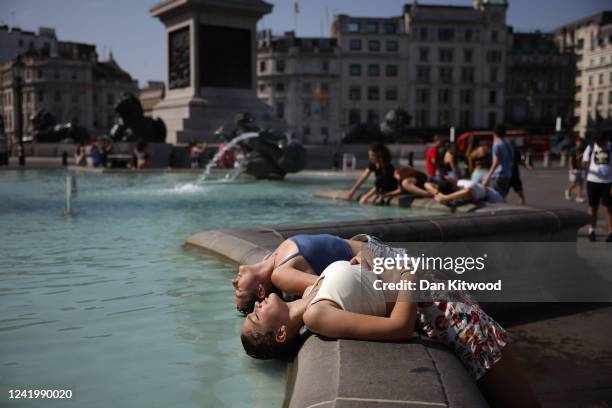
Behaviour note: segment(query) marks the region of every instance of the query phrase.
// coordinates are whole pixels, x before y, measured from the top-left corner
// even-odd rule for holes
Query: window
[[[497,119],[496,112],[489,112],[488,117],[488,127],[490,128],[494,128],[497,124]]]
[[[603,84],[604,80],[604,76],[603,73],[600,73],[599,76],[599,81],[598,81],[600,85]]]
[[[329,87],[328,83],[321,83],[320,86],[320,88],[323,92],[328,93],[329,89]]]
[[[467,110],[464,110],[460,112],[460,126],[463,128],[470,128],[471,126],[471,115],[472,117],[471,111]]]
[[[361,64],[350,64],[349,68],[349,72],[350,76],[361,76]]]
[[[592,106],[592,94],[589,93],[587,96],[587,106],[590,107]]]
[[[304,94],[305,93],[310,93],[312,90],[312,84],[309,82],[304,82],[302,86]]]
[[[438,123],[439,127],[448,127],[450,124],[450,111],[446,110],[440,110],[438,114]]]
[[[497,30],[493,30],[491,33],[491,41],[494,42],[498,42],[499,36],[499,34]]]
[[[419,51],[419,61],[422,62],[426,62],[428,61],[429,49],[427,48],[420,48]]]
[[[608,104],[612,104],[612,91],[609,91],[608,96]]]
[[[429,99],[429,89],[425,88],[418,88],[416,91],[416,97],[417,103],[422,104],[427,104]]]
[[[492,50],[487,52],[487,62],[492,63],[501,63],[502,61],[502,52],[499,50]]]
[[[61,93],[59,91],[55,91],[54,96],[54,101],[57,102],[61,102]]]
[[[492,90],[490,91],[489,92],[489,104],[491,105],[495,105],[497,101],[497,95],[496,91]]]
[[[73,104],[74,102],[75,104],[79,102],[79,95],[78,93],[74,93],[73,92],[71,100]]]
[[[303,112],[303,116],[306,118],[310,118],[312,114],[312,106],[311,101],[307,100],[303,100],[302,107]]]
[[[416,113],[415,125],[418,129],[419,128],[427,127],[428,125],[427,115],[428,111],[424,110],[417,110]]]
[[[114,95],[112,94],[107,94],[107,105],[114,105]]]
[[[275,88],[277,92],[284,92],[285,90],[285,84],[282,82],[277,82]]]
[[[397,27],[395,23],[393,22],[386,22],[384,25],[384,30],[385,34],[395,34],[397,31]]]
[[[593,77],[590,75],[589,74],[588,81],[588,85],[591,86],[593,85]]]
[[[325,137],[325,140],[327,140],[327,138],[329,135],[329,129],[326,127],[321,127],[320,131],[321,135]],[[324,142],[327,143],[327,141]]]
[[[376,77],[380,75],[380,66],[377,64],[369,64],[368,67],[368,76],[371,77]]]
[[[490,80],[493,84],[494,83],[498,81],[498,68],[494,68],[496,67],[490,69]]]
[[[393,64],[391,65],[386,65],[386,67],[385,71],[387,77],[397,77],[398,75],[398,65]]]
[[[443,105],[447,105],[450,104],[451,100],[451,90],[448,88],[443,88],[438,90],[438,100],[439,104]]]
[[[450,28],[442,28],[438,29],[438,37],[439,41],[452,41],[454,37],[454,29]]]
[[[452,62],[453,60],[453,49],[442,48],[440,49],[439,50],[439,62]]]
[[[396,40],[387,40],[386,43],[386,50],[390,52],[397,52],[399,49],[399,42]]]
[[[310,136],[311,130],[310,132],[310,128],[309,126],[305,126],[303,129],[303,135],[306,136]]]
[[[264,93],[266,88],[266,84],[262,83],[260,83],[258,88],[260,93]]]
[[[464,49],[464,62],[467,63],[471,63],[473,59],[473,50],[471,49]]]
[[[419,39],[422,41],[426,41],[428,38],[428,29],[425,27],[421,27],[419,31]]]
[[[348,32],[355,33],[361,32],[360,31],[360,24],[356,22],[352,22],[348,24]]]
[[[398,98],[398,90],[396,86],[388,86],[386,89],[385,95],[385,99],[389,101],[396,101]]]
[[[349,44],[350,50],[355,51],[361,50],[362,48],[362,43],[360,39],[351,39]]]
[[[463,104],[471,104],[472,102],[472,90],[470,89],[464,89],[460,90],[460,103]]]
[[[55,70],[54,73],[54,78],[56,79],[60,79],[60,75],[58,70]]]
[[[471,42],[473,37],[473,33],[472,29],[465,29],[464,34],[464,38],[465,42]]]
[[[19,39],[18,42],[18,47],[21,48],[22,48],[24,44],[22,39]]]
[[[466,83],[472,83],[474,82],[475,70],[473,67],[462,67],[461,70],[461,82]]]
[[[453,79],[452,76],[453,71],[452,67],[441,67],[439,70],[439,80],[444,83],[451,83]]]
[[[329,61],[325,60],[323,61],[322,62],[322,71],[324,72],[328,72],[329,70],[330,64],[329,66]]]
[[[361,122],[361,114],[360,110],[356,109],[351,109],[349,112],[349,124],[352,125],[357,124]]]
[[[597,94],[596,105],[601,105],[603,102],[603,94],[604,93],[600,92],[598,93]]]
[[[283,102],[277,102],[276,105],[276,116],[278,119],[282,119],[284,118],[284,114],[285,106]]]
[[[44,100],[44,92],[42,91],[38,91],[38,102],[43,102]]]
[[[39,79],[43,78],[43,71],[40,69],[37,70],[37,75]]]
[[[377,111],[373,110],[368,110],[367,113],[367,123],[374,124],[378,124],[379,122],[379,115]]]
[[[379,88],[376,86],[372,86],[368,87],[368,100],[372,101],[376,101],[379,100]]]
[[[361,100],[361,87],[359,86],[351,86],[349,89],[349,99],[352,100]]]
[[[371,51],[380,51],[380,47],[381,45],[379,40],[369,40],[368,43],[368,50]]]
[[[286,65],[284,60],[277,60],[276,63],[276,70],[278,73],[282,73],[285,71]]]
[[[369,33],[378,33],[378,23],[372,22],[368,22],[370,23],[366,23],[366,32]]]
[[[582,38],[578,40],[576,44],[576,49],[579,50],[583,49],[584,45],[584,38],[583,40]]]
[[[77,72],[76,71],[72,71],[72,72],[71,76],[72,80],[77,80],[78,78]]]
[[[427,66],[421,66],[417,67],[417,80],[421,82],[429,82],[430,80],[430,68]]]
[[[260,71],[261,73],[266,72],[266,61],[260,61],[259,66]]]

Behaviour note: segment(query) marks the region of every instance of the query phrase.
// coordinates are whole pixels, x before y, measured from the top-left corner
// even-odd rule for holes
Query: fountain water
[[[241,142],[248,139],[255,138],[259,136],[259,132],[248,132],[240,135],[228,142],[223,148],[218,151],[207,165],[203,174],[198,178],[197,183],[205,181],[210,175],[212,168],[218,166],[219,161],[225,152],[231,149]],[[235,162],[237,164],[235,168],[225,176],[225,179],[232,181],[236,179],[240,175],[242,171],[242,166],[239,159]]]

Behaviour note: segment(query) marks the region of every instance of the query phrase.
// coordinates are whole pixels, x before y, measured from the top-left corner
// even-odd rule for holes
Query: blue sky
[[[27,30],[35,30],[40,26],[55,27],[59,39],[96,44],[100,57],[106,58],[110,49],[119,64],[142,83],[147,80],[164,80],[165,42],[163,26],[159,21],[149,16],[148,10],[158,1],[149,0],[0,0],[0,24],[15,25]],[[612,2],[608,0],[509,0],[508,21],[517,31],[551,30],[562,24],[605,9],[612,10]],[[401,15],[402,5],[413,1],[387,0],[300,0],[299,5],[300,10],[297,23],[297,34],[303,36],[329,35],[329,23],[335,14],[345,14],[357,16],[388,16]],[[271,29],[278,33],[294,29],[293,0],[267,0],[274,5],[274,11],[259,22],[259,28]],[[470,5],[472,0],[419,0],[423,4],[439,4]]]

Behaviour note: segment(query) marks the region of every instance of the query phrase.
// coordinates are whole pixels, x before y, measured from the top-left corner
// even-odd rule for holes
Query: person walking
[[[591,218],[591,224],[589,228],[588,236],[590,241],[596,241],[595,229],[597,221],[597,215],[600,202],[604,208],[604,214],[607,221],[608,234],[605,242],[612,242],[612,198],[611,194],[612,178],[612,165],[611,161],[612,149],[612,143],[605,134],[598,134],[595,138],[594,142],[587,146],[582,157],[583,164],[585,163],[587,171],[587,192],[589,207],[588,211]]]
[[[512,145],[504,139],[506,131],[504,125],[502,124],[496,126],[493,136],[492,157],[492,163],[488,173],[482,183],[483,187],[491,183],[493,188],[505,198],[508,193],[511,184],[513,160],[514,155]]]
[[[575,189],[577,193],[575,201],[581,203],[585,201],[583,195],[583,188],[585,173],[582,164],[582,156],[585,148],[584,145],[584,140],[581,138],[576,138],[574,147],[570,148],[568,164],[569,172],[569,184],[565,191],[565,199],[570,201],[572,197],[571,195],[573,190]]]
[[[526,162],[523,155],[521,150],[517,147],[515,143],[511,143],[513,150],[513,159],[512,174],[511,179],[510,186],[516,193],[519,197],[519,205],[526,205],[526,197],[524,192],[523,185],[520,174],[520,166],[523,166],[531,171],[532,166]]]

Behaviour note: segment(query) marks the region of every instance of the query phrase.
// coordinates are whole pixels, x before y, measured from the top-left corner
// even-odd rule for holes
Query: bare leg
[[[608,230],[608,234],[612,233],[612,207],[608,206],[606,207],[604,207],[604,212],[607,222]]]
[[[426,182],[424,185],[426,190],[431,194],[434,195],[437,193],[438,193],[438,186],[435,184],[430,182]]]
[[[366,203],[376,195],[376,188],[374,187],[372,187],[368,192],[361,197],[359,201],[361,204],[365,204]]]
[[[575,186],[577,190],[577,197],[582,199],[583,197],[583,183],[581,182],[577,182],[576,181]]]
[[[533,408],[540,407],[540,404],[529,384],[522,374],[519,367],[508,346],[503,349],[503,356],[477,383],[490,406],[496,407],[499,406],[508,407]]]
[[[404,190],[411,193],[419,196],[428,197],[432,197],[435,195],[434,194],[426,190],[419,187],[415,184],[415,180],[412,178],[408,179],[403,180],[401,185]]]
[[[435,195],[434,199],[439,202],[444,203],[451,201],[458,200],[473,201],[473,195],[471,189],[463,189],[446,195],[439,193]]]

